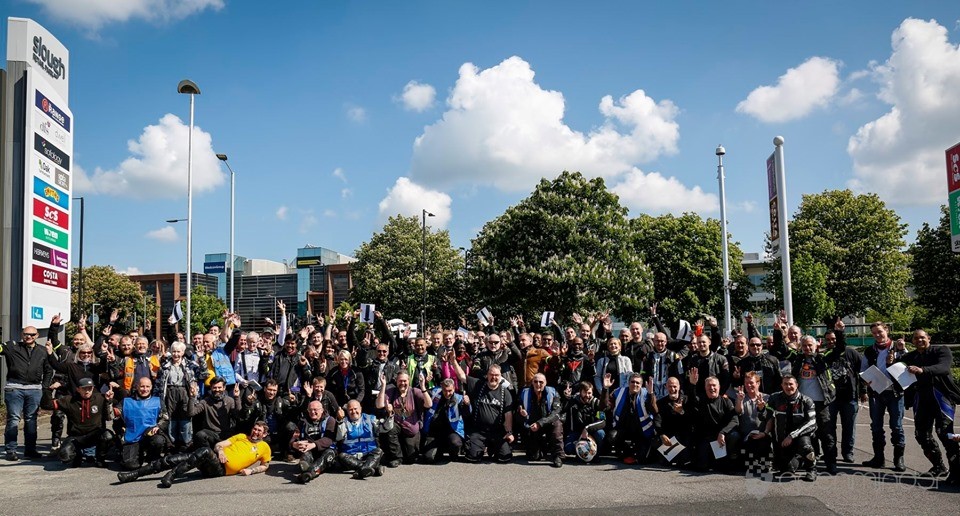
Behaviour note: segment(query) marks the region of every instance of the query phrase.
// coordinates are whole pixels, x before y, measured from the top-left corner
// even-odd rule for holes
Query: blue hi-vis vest
[[[376,418],[372,415],[366,414],[362,414],[360,420],[353,422],[348,419],[344,421],[346,428],[346,435],[343,441],[343,452],[351,455],[360,454],[366,454],[376,449],[377,445],[374,429]]]
[[[533,395],[531,387],[526,387],[521,393],[521,402],[524,409],[528,415],[528,421],[531,411],[531,398]],[[545,389],[548,414],[541,414],[544,416],[548,415],[550,410],[552,409],[553,400],[557,394],[555,388],[547,386]]]
[[[654,433],[654,423],[652,415],[648,414],[645,407],[644,401],[649,394],[645,388],[641,388],[641,391],[637,395],[635,408],[643,434],[647,437],[652,437]],[[626,386],[617,389],[614,393],[615,400],[614,405],[614,409],[613,428],[617,427],[623,410],[629,396],[628,387]]]
[[[233,365],[230,360],[229,356],[225,353],[223,344],[214,349],[210,355],[215,375],[216,376],[224,377],[226,385],[232,385],[237,383],[236,378],[236,374]]]
[[[459,412],[459,406],[463,398],[460,394],[454,393],[454,402],[451,406],[447,408],[447,415],[451,428],[462,438],[465,436],[463,419]],[[423,430],[425,434],[429,432],[430,425],[435,417],[442,397],[441,388],[437,387],[430,392],[433,400],[432,406],[427,413],[423,425]]]
[[[157,426],[158,421],[161,409],[161,401],[159,397],[152,397],[140,400],[128,397],[123,400],[122,410],[122,414],[125,426],[124,439],[124,443],[138,443],[146,431]]]

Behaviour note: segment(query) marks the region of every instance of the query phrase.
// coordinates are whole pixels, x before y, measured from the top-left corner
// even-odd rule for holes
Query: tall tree
[[[390,218],[381,231],[375,234],[356,251],[357,260],[352,270],[353,286],[350,303],[373,303],[387,318],[399,318],[411,322],[419,321],[423,299],[423,280],[424,276],[422,246],[423,236],[421,221],[418,217],[395,216]],[[426,239],[426,308],[428,324],[440,322],[446,325],[458,320],[463,268],[463,261],[458,250],[451,246],[449,234],[446,230],[438,231],[427,226]]]
[[[226,303],[215,295],[207,293],[206,289],[201,285],[194,286],[191,298],[191,334],[204,334],[214,322],[222,327],[223,323],[223,314],[227,309]],[[183,309],[187,308],[185,300],[182,304]],[[185,324],[185,320],[181,321]]]
[[[79,283],[75,280],[71,286],[71,321],[77,321],[81,315],[93,316],[93,303],[97,303],[96,312],[100,320],[107,320],[112,310],[117,309],[121,320],[132,319],[131,315],[135,313],[144,314],[144,295],[138,283],[130,280],[128,276],[119,273],[111,266],[94,265],[83,268],[84,285],[83,300],[79,299]],[[145,313],[150,314],[156,313],[156,304],[151,296],[147,296]],[[73,277],[77,277],[78,270],[74,268]]]
[[[836,311],[835,301],[827,294],[827,279],[829,275],[828,267],[806,255],[800,255],[791,260],[791,279],[794,323],[804,327],[820,323],[825,317],[834,315]],[[782,277],[780,269],[776,269],[764,278],[763,285],[766,290],[774,293],[775,297],[766,307],[768,312],[776,312],[782,307],[783,291]]]
[[[910,266],[912,274],[911,285],[914,291],[916,304],[925,309],[931,323],[954,333],[960,331],[960,268],[960,253],[953,253],[951,247],[951,236],[950,217],[946,206],[942,206],[939,224],[935,228],[926,223],[919,230],[915,241],[908,250],[911,257]]]
[[[626,209],[620,205],[617,196],[608,191],[602,179],[588,180],[578,172],[563,172],[554,181],[543,179],[529,196],[483,227],[471,250],[469,279],[471,294],[476,295],[477,305],[486,304],[499,314],[516,313],[537,314],[542,311],[556,311],[558,319],[575,311],[589,311],[610,308],[617,315],[628,320],[641,315],[651,298],[652,274],[632,247]]]
[[[633,246],[653,272],[653,300],[658,303],[658,312],[665,320],[692,319],[703,313],[711,314],[721,321],[724,308],[721,237],[721,225],[718,219],[704,219],[694,213],[687,213],[680,216],[667,215],[657,216],[641,215],[630,222],[633,228]],[[729,263],[730,281],[737,286],[731,292],[731,311],[734,316],[749,308],[750,283],[742,267],[743,254],[737,242],[729,242]]]
[[[806,258],[827,268],[826,293],[835,304],[835,309],[838,315],[864,315],[869,308],[882,313],[896,313],[905,299],[905,289],[909,274],[906,255],[902,252],[905,246],[906,225],[901,223],[900,217],[875,194],[856,195],[849,190],[832,190],[817,194],[804,195],[793,220],[789,222],[790,252],[793,261]],[[778,275],[781,261],[777,257],[770,266],[771,274]]]

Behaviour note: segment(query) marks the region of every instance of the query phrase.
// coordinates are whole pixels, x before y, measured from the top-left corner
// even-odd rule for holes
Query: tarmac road
[[[0,514],[107,514],[114,515],[159,514],[478,514],[522,513],[533,514],[743,514],[747,511],[765,516],[784,514],[809,516],[820,514],[958,514],[960,491],[938,489],[933,481],[919,477],[916,470],[925,471],[930,467],[913,438],[912,420],[904,422],[908,440],[906,459],[911,470],[905,474],[841,464],[841,473],[833,478],[822,474],[814,484],[797,480],[770,482],[742,475],[698,474],[655,467],[626,466],[609,460],[588,464],[568,461],[562,469],[553,469],[545,463],[531,463],[519,458],[509,465],[452,463],[440,466],[415,465],[386,470],[385,476],[358,481],[343,473],[327,473],[306,486],[292,483],[295,465],[275,461],[265,475],[203,480],[195,472],[168,490],[157,488],[159,474],[122,486],[116,483],[116,472],[92,468],[67,469],[54,459],[11,463],[0,460]],[[867,412],[859,412],[857,432],[857,464],[869,456],[870,440]],[[49,426],[41,424],[41,444],[48,445]]]

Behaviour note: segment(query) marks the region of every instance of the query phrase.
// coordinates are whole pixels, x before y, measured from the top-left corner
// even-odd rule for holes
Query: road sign
[[[953,251],[960,253],[960,142],[946,151],[947,178],[948,184],[948,207],[950,215],[951,237],[951,246]]]

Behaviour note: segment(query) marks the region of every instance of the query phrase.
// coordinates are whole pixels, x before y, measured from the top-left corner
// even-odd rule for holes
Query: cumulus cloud
[[[775,86],[761,86],[752,91],[746,98],[737,105],[736,111],[750,115],[763,122],[770,123],[786,122],[804,117],[818,107],[826,107],[837,93],[840,85],[839,70],[841,62],[823,57],[812,57],[797,67],[788,69],[784,75],[780,76]]]
[[[123,275],[132,276],[142,275],[146,274],[138,268],[134,266],[131,266],[124,269],[117,270],[116,272]]]
[[[275,215],[277,219],[281,220],[285,220],[287,219],[288,211],[288,207],[286,206],[280,206],[277,210]]]
[[[162,242],[174,242],[179,238],[175,228],[170,225],[168,225],[161,228],[147,232],[145,236],[148,238]]]
[[[76,175],[75,184],[79,192],[119,196],[138,199],[155,198],[175,199],[185,197],[187,188],[188,162],[187,158],[189,127],[173,114],[165,114],[156,125],[146,126],[137,141],[129,140],[127,146],[131,155],[115,168],[107,170],[97,167],[91,176],[81,170]],[[224,183],[225,178],[212,147],[212,136],[194,125],[193,140],[193,193],[198,194],[211,190]]]
[[[343,169],[339,167],[337,167],[332,173],[333,176],[338,179],[345,183],[347,182],[347,179],[345,173]]]
[[[458,79],[446,102],[448,108],[440,120],[427,127],[415,141],[411,166],[411,179],[430,188],[443,188],[454,184],[491,185],[501,190],[515,192],[528,190],[543,177],[554,177],[564,170],[578,170],[590,177],[614,178],[630,172],[634,165],[677,152],[679,126],[675,120],[679,109],[669,100],[656,101],[640,89],[617,99],[608,95],[601,99],[598,108],[605,120],[588,133],[576,131],[564,123],[565,100],[561,92],[542,89],[534,80],[534,72],[526,61],[515,56],[483,71],[469,62],[461,66]]]
[[[313,209],[309,209],[307,210],[301,210],[301,215],[299,227],[299,232],[302,234],[308,233],[312,229],[318,224],[318,220]]]
[[[224,7],[224,0],[50,0],[26,0],[30,3],[38,4],[47,15],[63,22],[77,25],[94,31],[107,24],[125,22],[135,18],[153,22],[168,22],[182,19],[209,9],[217,11]]]
[[[944,203],[947,183],[944,179],[944,150],[956,142],[960,129],[960,98],[956,94],[960,89],[960,46],[951,43],[948,38],[948,30],[934,20],[927,21],[908,18],[892,34],[892,53],[885,63],[873,66],[873,78],[881,84],[879,98],[891,106],[889,111],[880,117],[860,127],[856,134],[849,139],[847,149],[854,162],[854,178],[848,183],[853,190],[876,192],[891,204],[904,205]]]
[[[343,188],[341,191],[341,196],[344,200],[345,199],[352,196],[352,189],[348,188]]]
[[[387,195],[379,204],[379,211],[381,222],[392,216],[398,215],[419,217],[423,214],[420,210],[424,209],[435,215],[430,222],[431,227],[445,228],[451,219],[451,197],[443,192],[431,190],[415,183],[406,177],[400,177],[389,191]]]
[[[348,118],[354,122],[359,123],[366,121],[367,117],[367,112],[363,107],[351,104],[346,104],[346,113]]]
[[[432,85],[415,81],[411,81],[406,84],[400,97],[400,100],[405,109],[418,112],[422,112],[432,107],[435,101],[436,91]]]
[[[630,172],[625,175],[622,182],[610,188],[612,192],[618,195],[622,204],[630,209],[632,213],[667,213],[680,214],[684,212],[695,211],[699,213],[715,212],[719,210],[719,200],[716,194],[704,192],[698,185],[691,189],[672,177],[665,177],[658,172],[646,173],[637,168],[633,168]]]

